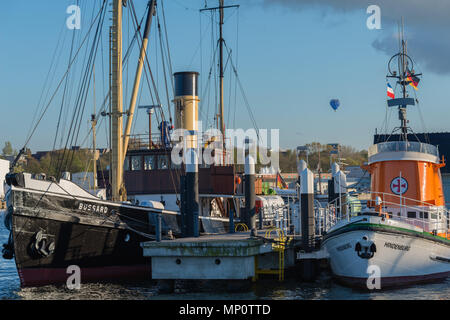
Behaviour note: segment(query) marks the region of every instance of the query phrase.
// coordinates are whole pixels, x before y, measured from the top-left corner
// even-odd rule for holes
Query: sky
[[[225,0],[226,5],[241,5],[226,10],[224,36],[250,108],[259,129],[279,129],[281,148],[292,148],[312,142],[344,144],[360,150],[370,147],[376,127],[379,132],[391,131],[398,124],[397,111],[386,108],[386,77],[388,60],[398,51],[397,42],[398,23],[403,16],[409,55],[414,59],[416,72],[424,73],[416,95],[420,105],[407,109],[410,126],[417,132],[437,132],[449,130],[448,120],[449,116],[447,92],[450,85],[450,37],[448,32],[450,5],[447,1],[391,0]],[[67,70],[72,36],[78,45],[88,30],[93,13],[99,8],[101,0],[15,0],[3,4],[0,14],[0,111],[0,146],[10,140],[17,151],[24,145],[34,124]],[[205,120],[205,127],[214,123],[215,92],[208,83],[212,52],[216,40],[212,40],[211,15],[206,12],[200,13],[199,8],[218,6],[216,0],[163,0],[173,72],[191,70],[200,72],[201,118]],[[71,101],[75,101],[86,51],[83,47],[64,96],[61,88],[57,91],[44,116],[28,144],[33,152],[53,148],[63,96],[68,107],[62,114],[59,132],[67,132],[71,114]],[[89,145],[88,130],[90,116],[95,105],[98,110],[104,98],[107,86],[108,32],[105,27],[96,62],[95,96],[91,86],[82,118],[78,145]],[[228,59],[225,75],[225,116],[227,128],[252,128],[253,124],[240,88],[236,84],[231,63]],[[149,58],[163,104],[168,114],[156,25],[154,20],[149,43]],[[137,62],[137,52],[135,48],[124,71],[124,106],[128,105]],[[79,4],[81,9],[81,30],[69,30],[66,25],[68,5]],[[380,7],[381,29],[367,28],[368,6],[374,4]],[[138,111],[133,133],[146,133],[148,120],[147,114]],[[128,45],[132,30],[129,7],[124,9],[124,48]],[[138,104],[151,104],[148,86],[143,79]],[[103,122],[98,129],[98,147],[107,145],[106,127]],[[138,18],[142,19],[147,1],[134,0]],[[341,100],[338,111],[331,110],[329,100],[335,98]],[[110,13],[106,14],[105,26],[110,23]],[[162,24],[162,8],[159,4],[158,11]],[[64,141],[58,135],[57,146]]]

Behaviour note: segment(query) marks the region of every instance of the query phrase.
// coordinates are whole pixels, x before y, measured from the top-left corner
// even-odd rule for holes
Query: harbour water
[[[152,281],[136,283],[106,284],[101,283],[87,284],[81,284],[80,290],[70,290],[63,286],[48,286],[36,288],[21,288],[14,261],[0,258],[0,299],[29,300],[143,300],[211,300],[261,300],[267,299],[282,300],[364,300],[372,299],[381,300],[413,300],[417,299],[438,300],[450,300],[450,278],[442,282],[395,289],[367,292],[344,287],[334,282],[330,274],[324,271],[314,283],[305,283],[289,280],[282,283],[275,280],[262,280],[240,291],[228,292],[216,287],[205,288],[199,292],[194,292],[178,287],[173,294],[159,294],[157,285]],[[3,224],[3,214],[1,214],[0,235],[0,243],[6,243],[8,236],[8,232]]]

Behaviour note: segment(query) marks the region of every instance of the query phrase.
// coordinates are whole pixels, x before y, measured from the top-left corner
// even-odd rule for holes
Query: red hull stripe
[[[132,266],[117,266],[81,268],[81,284],[84,282],[102,281],[109,280],[125,280],[146,279],[151,279],[151,272],[150,265],[136,265]],[[19,269],[18,272],[22,287],[36,286],[40,286],[52,284],[61,284],[66,283],[68,278],[71,274],[66,273],[66,268],[29,268],[27,269]]]

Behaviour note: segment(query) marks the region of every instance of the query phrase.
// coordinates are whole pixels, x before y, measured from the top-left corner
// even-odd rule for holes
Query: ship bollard
[[[156,240],[157,242],[161,242],[162,234],[162,220],[161,213],[157,213],[156,226]]]
[[[253,157],[249,154],[245,159],[245,164],[244,168],[245,176],[245,203],[246,221],[250,230],[251,230],[251,235],[254,236],[256,235],[256,218],[255,195],[255,162]]]
[[[259,209],[259,230],[262,230],[263,228],[263,215],[264,217],[263,211],[264,209],[262,205]]]
[[[301,215],[302,237],[303,246],[305,246],[306,251],[310,253],[314,245],[315,226],[314,205],[314,175],[309,169],[305,169],[301,174],[301,179],[302,183],[301,188]]]

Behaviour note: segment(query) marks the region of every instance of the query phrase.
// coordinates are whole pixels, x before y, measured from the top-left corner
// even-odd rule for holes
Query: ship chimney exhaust
[[[199,202],[198,179],[198,159],[199,155],[198,146],[198,79],[199,73],[195,72],[179,72],[174,74],[175,82],[175,97],[174,101],[175,107],[175,125],[177,129],[185,129],[184,140],[184,155],[186,172],[185,176],[181,178],[183,198],[181,210],[183,225],[183,235],[187,237],[199,237],[199,226],[198,222],[199,216]]]

